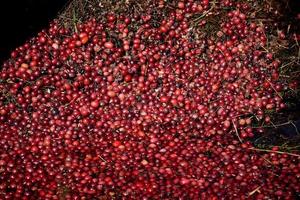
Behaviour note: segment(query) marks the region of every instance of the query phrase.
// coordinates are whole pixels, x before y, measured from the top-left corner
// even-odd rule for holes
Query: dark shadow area
[[[251,140],[255,147],[264,149],[268,149],[273,146],[277,146],[281,147],[283,151],[300,150],[299,146],[300,142],[300,97],[299,91],[291,91],[282,94],[286,108],[278,112],[272,114],[272,124],[265,126],[263,134],[259,133]],[[273,8],[273,12],[267,13],[263,13],[264,18],[274,19],[276,24],[267,25],[273,28],[273,31],[282,30],[286,35],[286,39],[289,40],[289,44],[284,48],[276,52],[276,57],[284,64],[290,63],[293,59],[297,59],[299,48],[294,39],[294,33],[300,34],[300,0],[270,0],[268,2],[269,6]],[[299,63],[298,61],[288,66],[289,69],[286,73],[290,76],[288,82],[293,80],[299,83],[299,75],[292,72],[297,72],[299,68]],[[284,148],[296,147],[292,149],[286,149]],[[300,194],[296,194],[298,200]],[[282,75],[286,72],[281,71]]]
[[[68,1],[69,0],[7,0],[3,1],[0,1],[0,54],[0,63],[9,58],[10,52],[17,47],[23,44],[27,40],[34,36],[41,30],[47,27],[50,21],[54,19]]]

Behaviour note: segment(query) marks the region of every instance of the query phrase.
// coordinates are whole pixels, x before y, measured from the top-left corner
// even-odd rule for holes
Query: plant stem
[[[250,148],[249,149],[251,150],[265,152],[273,153],[282,154],[286,154],[292,156],[299,157],[300,159],[300,155],[298,154],[291,153],[287,152],[280,151],[276,151],[264,149]]]

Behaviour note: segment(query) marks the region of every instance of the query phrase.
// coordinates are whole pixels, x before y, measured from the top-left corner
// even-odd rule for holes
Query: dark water
[[[1,0],[0,3],[0,64],[9,57],[10,51],[21,45],[28,39],[29,39],[42,29],[47,27],[50,21],[54,19],[68,1],[69,0]]]

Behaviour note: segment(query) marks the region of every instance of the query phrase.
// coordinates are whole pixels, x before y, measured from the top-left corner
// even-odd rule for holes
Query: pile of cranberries
[[[187,0],[174,3],[174,8],[160,19],[150,10],[135,16],[108,13],[105,20],[91,19],[77,26],[77,32],[73,32],[54,22],[45,30],[11,53],[11,58],[2,65],[0,78],[0,199],[208,199],[294,199],[300,191],[300,157],[295,154],[280,153],[276,147],[268,152],[255,151],[248,140],[255,135],[253,121],[264,121],[270,123],[269,112],[285,108],[281,95],[286,86],[279,78],[280,61],[266,51],[267,39],[264,26],[249,20],[251,4],[227,0],[221,0],[216,2]],[[229,7],[219,24],[219,29],[214,37],[202,31],[208,25],[205,19],[213,7]],[[157,9],[163,10],[166,5],[162,1],[157,3]]]

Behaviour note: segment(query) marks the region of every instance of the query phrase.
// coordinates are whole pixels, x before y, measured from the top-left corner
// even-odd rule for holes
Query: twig
[[[274,164],[268,159],[263,156],[260,157],[263,158],[265,162],[269,163],[270,165],[274,166]]]
[[[280,151],[276,151],[264,149],[250,148],[247,149],[257,151],[266,152],[273,153],[282,154],[286,154],[292,156],[299,157],[300,159],[300,155],[292,153]]]
[[[232,119],[233,126],[235,130],[237,136],[240,142],[243,143],[241,138],[240,137],[236,126],[234,122],[233,121]]]
[[[274,87],[272,83],[267,79],[267,80],[270,84],[270,85],[272,88],[281,99],[284,99],[282,97],[277,91]]]
[[[279,128],[277,127],[288,125],[292,123],[291,121],[287,121],[289,122],[285,122],[280,124],[276,124],[272,123],[272,126],[265,126],[251,127],[254,128],[274,128],[272,127]]]
[[[205,11],[202,15],[194,19],[193,21],[196,22],[203,18],[204,17],[208,14],[215,8],[216,4],[216,0],[214,0],[212,3],[212,5],[209,10]]]
[[[286,68],[285,67],[295,63],[297,61],[293,60],[292,61],[281,66],[280,69]]]
[[[260,186],[258,187],[249,193],[249,196],[251,196],[257,192],[261,193],[260,192],[260,190],[258,190],[262,187]]]
[[[290,48],[282,45],[277,41],[276,40],[277,45],[285,49],[289,49]]]
[[[84,97],[79,97],[81,98],[75,98],[73,99],[69,102],[64,105],[66,107],[75,101],[77,101],[83,98]]]
[[[77,27],[76,23],[78,22],[76,18],[75,8],[74,10],[73,8],[73,19],[72,19],[75,32],[78,33]]]
[[[269,52],[269,51],[266,47],[262,46],[261,47],[266,51],[264,52]]]
[[[296,125],[292,122],[291,123],[294,127],[298,135],[300,134]]]
[[[104,162],[108,162],[100,155],[98,155],[100,159]]]

